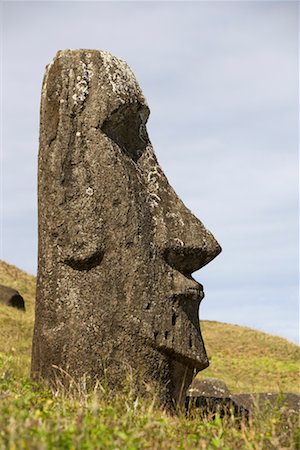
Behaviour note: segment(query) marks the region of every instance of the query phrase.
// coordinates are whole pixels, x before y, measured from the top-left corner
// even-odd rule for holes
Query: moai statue
[[[182,404],[186,390],[195,374],[209,365],[199,326],[198,307],[204,295],[203,287],[192,278],[191,274],[215,258],[221,250],[214,237],[185,206],[171,187],[158,163],[146,129],[149,107],[133,73],[125,62],[104,51],[86,50],[67,50],[58,52],[52,63],[47,67],[42,88],[38,187],[39,209],[39,248],[36,311],[32,359],[32,375],[54,382],[57,377],[68,374],[62,382],[67,383],[69,377],[75,380],[85,377],[92,385],[106,373],[106,378],[113,389],[118,389],[126,377],[126,371],[131,369],[137,385],[139,378],[154,389],[161,403],[167,407]]]

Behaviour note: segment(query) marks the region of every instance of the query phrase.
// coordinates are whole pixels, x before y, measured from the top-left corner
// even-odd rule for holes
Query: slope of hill
[[[240,326],[210,321],[201,321],[201,328],[210,361],[210,367],[197,376],[217,378],[224,380],[232,392],[264,392],[268,391],[277,392],[283,391],[288,392],[300,392],[299,378],[300,360],[300,347],[281,338]],[[0,305],[0,353],[10,353],[14,354],[15,365],[19,367],[23,375],[29,372],[30,353],[34,314],[35,277],[24,272],[15,267],[4,262],[0,262],[0,283],[17,289],[26,301],[26,313]]]
[[[137,397],[130,383],[124,392],[114,395],[102,385],[93,392],[86,392],[84,385],[75,385],[76,390],[66,396],[64,391],[50,391],[43,386],[32,384],[29,379],[30,355],[34,313],[35,278],[4,262],[0,262],[0,283],[16,288],[26,300],[26,313],[0,304],[0,449],[36,450],[47,449],[91,449],[95,450],[140,449],[162,450],[169,449],[228,449],[300,449],[300,439],[297,416],[289,413],[287,408],[282,404],[258,410],[248,423],[240,423],[230,416],[223,419],[202,416],[196,411],[195,415],[182,414],[171,416],[160,410],[151,396],[147,400]],[[218,378],[224,380],[232,392],[286,391],[299,392],[299,386],[296,381],[299,368],[299,347],[285,340],[242,327],[215,322],[203,321],[202,329],[211,364],[200,376]]]

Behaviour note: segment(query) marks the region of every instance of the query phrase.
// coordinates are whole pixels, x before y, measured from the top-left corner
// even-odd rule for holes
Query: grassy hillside
[[[33,386],[29,381],[30,352],[34,313],[35,278],[4,262],[0,262],[0,283],[16,288],[25,299],[26,313],[0,305],[0,449],[105,449],[138,449],[142,448],[157,449],[191,448],[257,449],[300,448],[296,435],[297,421],[294,417],[283,418],[281,410],[262,412],[248,425],[236,426],[231,419],[213,421],[206,419],[169,416],[157,408],[153,402],[134,398],[130,386],[127,391],[114,398],[102,387],[90,395],[82,388],[70,399],[61,394],[50,392],[41,387]],[[243,327],[208,321],[202,321],[202,331],[210,361],[210,367],[201,373],[199,377],[212,377],[224,380],[232,392],[300,392],[299,375],[300,348],[286,340]]]
[[[231,391],[243,393],[250,392],[300,392],[299,374],[300,364],[300,347],[282,338],[240,326],[208,321],[203,321],[201,326],[211,366],[203,372],[203,376],[219,378],[225,381]]]
[[[31,341],[32,337],[34,314],[35,282],[35,277],[24,272],[2,261],[0,263],[0,283],[18,290],[25,300],[26,309],[25,313],[14,308],[10,308],[0,304],[0,371],[1,369],[1,364],[8,365],[10,370],[22,377],[28,376],[30,363]]]
[[[281,338],[239,326],[210,321],[202,321],[201,327],[211,366],[198,376],[217,378],[224,380],[232,392],[263,392],[270,391],[274,392],[287,391],[300,393],[299,373],[300,347]],[[35,277],[25,273],[13,266],[0,262],[0,283],[16,288],[24,298],[26,303],[26,313],[0,305],[0,353],[13,355],[14,365],[20,366],[23,375],[25,376],[29,369],[31,339],[34,315]]]

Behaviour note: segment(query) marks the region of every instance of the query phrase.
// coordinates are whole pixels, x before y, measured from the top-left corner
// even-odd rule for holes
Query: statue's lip
[[[195,283],[195,287],[190,287],[185,290],[179,295],[182,296],[186,299],[189,299],[195,301],[203,300],[203,299],[205,296],[203,285],[199,283]]]

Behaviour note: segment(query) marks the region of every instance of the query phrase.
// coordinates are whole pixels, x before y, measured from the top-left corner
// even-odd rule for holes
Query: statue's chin
[[[203,352],[199,351],[196,356],[194,352],[191,354],[190,350],[178,349],[177,352],[175,348],[159,347],[162,351],[173,359],[178,363],[198,372],[199,371],[203,370],[209,366],[209,362],[205,350]]]

